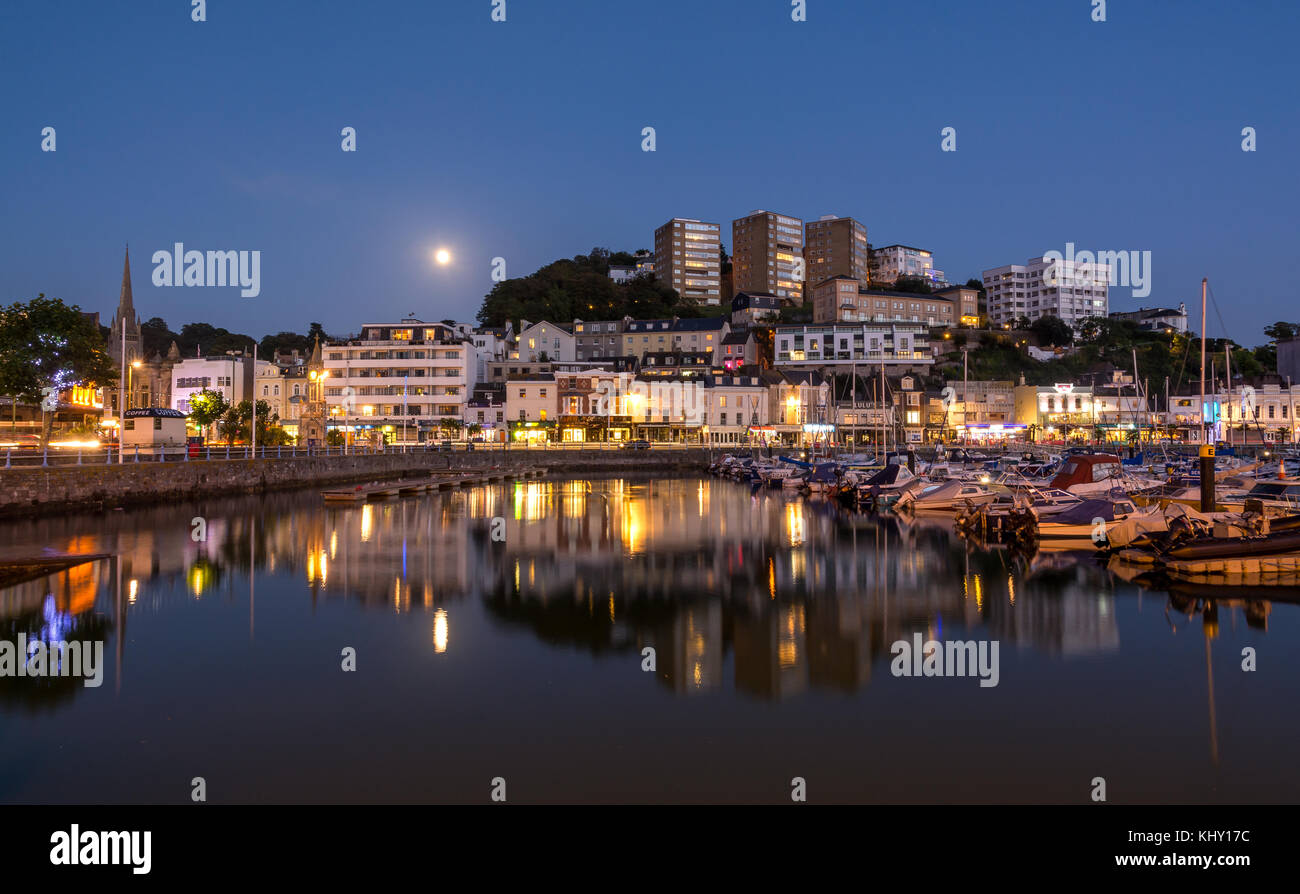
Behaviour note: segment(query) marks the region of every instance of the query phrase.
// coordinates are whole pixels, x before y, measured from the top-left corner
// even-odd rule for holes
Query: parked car
[[[644,439],[640,439],[636,440],[631,440],[625,443],[624,449],[633,449],[635,450],[650,449],[651,445],[649,441]]]

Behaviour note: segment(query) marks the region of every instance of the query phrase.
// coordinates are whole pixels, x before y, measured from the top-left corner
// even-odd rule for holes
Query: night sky
[[[6,0],[0,7],[0,196],[0,302],[47,293],[110,317],[117,300],[123,244],[131,243],[137,311],[172,325],[199,320],[257,336],[318,321],[337,334],[405,315],[471,320],[490,285],[491,258],[502,255],[512,277],[598,245],[630,250],[653,247],[653,229],[674,215],[720,222],[730,251],[730,220],[759,207],[812,219],[830,212],[862,219],[872,243],[929,247],[952,282],[1053,249],[1151,250],[1154,284],[1145,300],[1114,287],[1111,310],[1198,302],[1200,278],[1208,276],[1230,336],[1247,345],[1262,343],[1265,324],[1300,317],[1300,287],[1289,265],[1296,251],[1300,5],[1290,0],[1110,0],[1105,23],[1093,22],[1091,0],[807,0],[807,22],[792,22],[790,0],[507,0],[507,22],[491,22],[492,0],[404,2],[209,0],[206,23],[191,22],[190,0],[134,0],[124,3]],[[149,257],[179,241],[196,250],[261,250],[261,296],[241,299],[237,289],[154,288]],[[454,263],[437,269],[429,255],[439,245],[452,250]],[[345,125],[357,128],[357,153],[339,149]],[[957,130],[957,152],[940,152],[940,131]],[[56,127],[57,152],[41,152],[41,131]],[[1257,128],[1258,152],[1240,149],[1245,126]],[[641,151],[644,126],[657,129],[657,152]],[[1212,310],[1210,334],[1224,334]]]

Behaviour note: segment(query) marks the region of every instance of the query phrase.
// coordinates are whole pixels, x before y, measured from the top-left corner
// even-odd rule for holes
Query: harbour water
[[[0,525],[0,554],[109,553],[117,556],[0,589],[1,640],[52,635],[105,642],[102,686],[73,679],[0,678],[0,802],[189,803],[194,778],[202,777],[210,803],[488,802],[495,778],[504,779],[509,802],[789,802],[793,778],[804,778],[809,802],[922,803],[1089,803],[1099,776],[1112,803],[1293,802],[1300,798],[1300,772],[1284,744],[1300,739],[1300,608],[1261,591],[1206,603],[1206,594],[1147,590],[1112,576],[1095,559],[1064,554],[1020,557],[1003,550],[967,547],[942,519],[911,521],[846,511],[836,504],[706,477],[623,477],[519,482],[328,508],[314,491],[46,519]],[[895,676],[891,647],[920,633],[923,640],[998,642],[997,686],[964,677]],[[1245,649],[1254,649],[1257,670],[1242,670]],[[355,650],[355,671],[343,670],[347,649]]]

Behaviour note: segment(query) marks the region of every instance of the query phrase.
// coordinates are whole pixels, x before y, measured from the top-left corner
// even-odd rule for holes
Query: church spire
[[[126,316],[126,312],[131,312],[132,320],[134,316],[133,300],[129,261],[129,243],[126,248],[122,283],[119,304],[119,315]]]

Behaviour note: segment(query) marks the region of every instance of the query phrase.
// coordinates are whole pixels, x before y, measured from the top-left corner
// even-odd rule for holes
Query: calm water
[[[907,525],[721,480],[602,479],[513,484],[330,509],[312,492],[37,521],[0,527],[0,554],[80,550],[121,556],[0,591],[1,640],[58,628],[106,643],[104,683],[0,679],[0,802],[188,802],[192,777],[204,777],[211,802],[487,802],[493,777],[505,777],[509,801],[789,802],[790,778],[803,776],[813,802],[1087,802],[1092,777],[1103,776],[1111,802],[1300,801],[1300,773],[1290,752],[1300,733],[1300,607],[1233,594],[1206,616],[1191,595],[1143,589],[1070,557],[1018,559],[1002,551],[970,551],[937,521]],[[982,689],[975,678],[893,677],[889,645],[916,632],[934,638],[1000,641],[1000,685]],[[1241,671],[1246,646],[1257,649],[1259,671]],[[192,540],[193,518],[206,520],[207,543]],[[340,669],[346,647],[356,649],[356,672]],[[645,647],[656,649],[657,671],[642,671]],[[504,519],[504,543],[491,537],[497,517]]]

